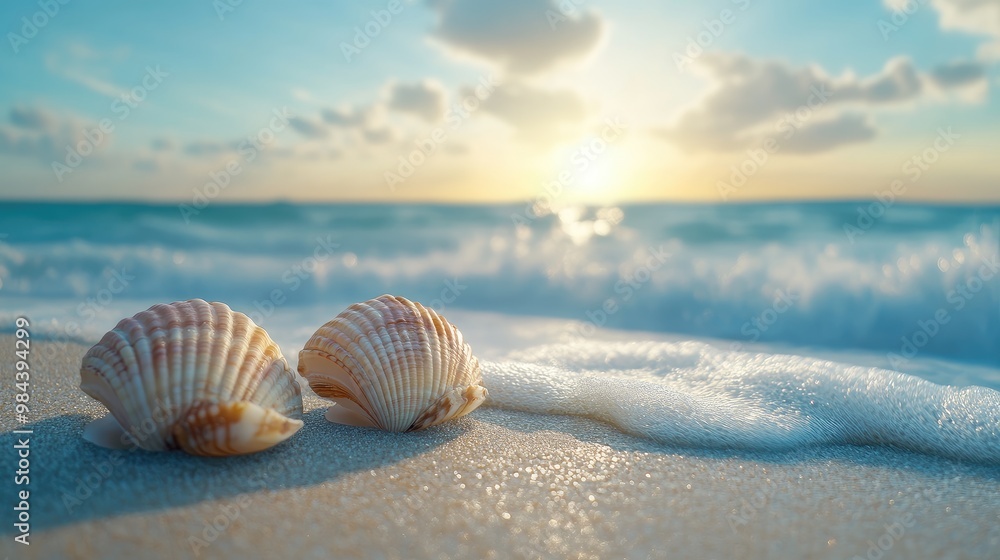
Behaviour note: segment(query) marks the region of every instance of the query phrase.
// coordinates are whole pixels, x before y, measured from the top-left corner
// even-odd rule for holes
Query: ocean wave
[[[508,360],[483,363],[484,383],[490,392],[486,405],[536,413],[581,415],[610,423],[624,432],[669,445],[693,447],[777,451],[808,445],[887,445],[953,459],[1000,464],[1000,392],[988,388],[943,386],[912,376],[888,370],[847,365],[805,357],[725,351],[697,342],[647,342],[639,343],[579,342],[539,347],[514,353]]]
[[[653,331],[728,339],[735,350],[758,343],[878,351],[905,361],[917,354],[1000,365],[1000,248],[1000,209],[896,205],[870,224],[859,220],[865,204],[815,204],[571,207],[548,213],[523,206],[324,206],[320,205],[212,206],[185,224],[175,206],[4,204],[0,214],[0,311],[23,309],[23,302],[44,300],[61,311],[52,316],[65,322],[93,300],[171,301],[196,297],[224,302],[264,322],[270,309],[310,308],[331,301],[360,301],[388,292],[438,307],[576,319],[582,336],[591,336],[599,327]],[[849,237],[844,227],[867,227]]]

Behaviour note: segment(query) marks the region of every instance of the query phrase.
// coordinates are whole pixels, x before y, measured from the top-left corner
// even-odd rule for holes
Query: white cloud
[[[53,65],[49,65],[49,69],[55,74],[97,93],[111,97],[118,97],[127,96],[128,92],[124,89],[114,84],[83,72],[67,68],[63,68]]]
[[[370,123],[373,119],[374,110],[371,108],[329,108],[321,111],[321,116],[325,122],[333,126],[349,128],[354,127],[364,126]]]
[[[322,121],[318,119],[312,119],[304,117],[294,116],[289,119],[289,125],[302,135],[308,138],[321,138],[327,136],[329,131]]]
[[[979,56],[984,59],[1000,59],[1000,0],[929,0],[883,0],[883,4],[892,10],[908,16],[929,2],[939,14],[939,23],[942,29],[961,32],[973,35],[988,37],[992,41],[981,45],[979,49]]]
[[[943,29],[950,29],[978,35],[990,36],[993,42],[985,44],[980,47],[979,53],[983,58],[996,59],[1000,58],[1000,0],[932,0],[932,4],[940,14],[940,23]]]
[[[53,128],[56,123],[56,117],[51,113],[46,110],[40,108],[20,105],[16,105],[10,109],[9,117],[10,123],[21,128],[36,130],[43,130]]]
[[[824,151],[840,145],[866,141],[875,137],[876,130],[867,117],[861,114],[849,113],[842,113],[830,119],[806,123],[796,131],[793,137],[794,141],[781,143],[785,152],[806,153],[811,153]]]
[[[154,173],[161,170],[161,164],[154,158],[143,157],[134,160],[131,167],[135,170],[150,173]]]
[[[177,146],[176,141],[169,137],[157,137],[152,140],[150,145],[153,151],[161,152],[162,151],[166,152],[173,151]]]
[[[372,145],[382,145],[396,140],[399,135],[396,129],[386,122],[386,108],[383,103],[377,102],[368,106],[325,108],[315,117],[296,116],[289,119],[290,126],[303,137],[309,140],[321,140],[336,132],[341,134],[334,136],[334,140],[343,143],[348,138]]]
[[[520,136],[525,139],[543,142],[578,133],[589,114],[584,100],[574,92],[569,90],[543,90],[519,83],[511,83],[498,85],[492,94],[482,102],[480,110],[484,113],[493,115],[516,128]],[[471,90],[464,95],[473,95]]]
[[[483,2],[479,0],[431,0],[427,3],[438,14],[438,24],[432,35],[460,53],[485,59],[517,74],[535,73],[552,68],[562,62],[578,59],[591,52],[599,42],[605,27],[603,20],[594,12],[576,9],[571,2],[556,2],[552,0],[509,0],[505,2]],[[567,4],[575,8],[565,13],[559,9]]]
[[[292,88],[291,93],[294,98],[300,101],[309,102],[315,99],[313,95],[310,91],[303,88]]]
[[[431,80],[425,80],[412,84],[397,83],[390,86],[388,94],[388,107],[393,110],[416,115],[430,122],[436,122],[444,116],[446,103],[446,95],[443,88],[438,82]]]
[[[111,97],[119,97],[129,94],[125,89],[99,77],[98,74],[107,72],[110,64],[122,61],[129,55],[128,49],[124,47],[108,50],[100,50],[82,42],[73,42],[62,48],[45,56],[44,60],[46,68],[54,75],[66,79],[97,93]]]
[[[413,114],[431,122],[436,122],[444,115],[446,95],[443,88],[435,81],[427,79],[413,84],[389,83],[383,90],[385,99],[375,101],[368,105],[345,106],[324,108],[314,117],[296,117],[290,120],[290,125],[302,136],[309,139],[320,139],[328,136],[333,132],[340,132],[339,139],[351,138],[373,145],[387,144],[398,139],[400,134],[389,122],[389,112]]]
[[[362,130],[362,135],[367,142],[371,144],[384,144],[392,141],[396,139],[398,135],[392,127],[385,126],[374,128],[366,128]]]
[[[290,119],[290,125],[304,137],[311,139],[318,139],[326,137],[333,131],[339,131],[353,137],[358,138],[369,144],[384,144],[396,139],[397,135],[396,130],[386,124],[386,108],[380,101],[368,106],[363,106],[340,108],[324,108],[316,118],[300,117]]]
[[[85,139],[85,130],[92,130],[97,127],[76,117],[59,116],[46,108],[16,105],[9,110],[7,123],[0,123],[0,153],[36,158],[47,164],[56,161],[62,161],[66,156],[68,148],[76,149],[77,144]],[[108,143],[109,137],[102,133],[97,144],[87,141],[95,151],[101,151]]]
[[[929,73],[929,77],[940,87],[945,88],[965,85],[974,82],[984,80],[985,76],[985,68],[979,63],[963,61],[959,61],[940,66],[935,68]]]
[[[197,157],[210,156],[214,156],[231,151],[231,147],[221,142],[215,141],[196,141],[188,144],[184,147],[184,152],[188,155]]]
[[[869,118],[862,115],[836,113],[843,108],[864,111],[877,106],[888,106],[919,99],[930,85],[939,90],[983,86],[986,75],[981,64],[970,62],[951,63],[923,74],[906,58],[893,58],[876,74],[862,79],[848,73],[836,78],[828,76],[820,67],[812,66],[795,68],[780,62],[754,59],[741,54],[707,53],[698,60],[698,66],[714,84],[695,107],[683,112],[672,126],[660,131],[660,135],[689,151],[710,150],[721,151],[738,150],[753,146],[775,133],[795,129],[781,145],[786,151],[817,152],[847,143],[868,140],[874,137],[876,131]]]

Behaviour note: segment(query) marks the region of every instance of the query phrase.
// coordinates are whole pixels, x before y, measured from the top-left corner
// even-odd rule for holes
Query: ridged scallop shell
[[[478,362],[459,330],[433,310],[401,297],[385,295],[365,302],[354,304],[316,331],[299,354],[298,372],[307,378],[312,389],[319,395],[337,402],[325,414],[330,422],[377,428],[395,432],[420,430],[469,413],[480,405],[487,396]]]
[[[218,456],[250,453],[266,449],[290,437],[303,426],[301,388],[276,343],[246,315],[231,310],[227,305],[196,300],[159,304],[122,321],[83,357],[81,369],[81,390],[106,405],[110,414],[85,426],[84,438],[101,446],[116,448],[128,447],[130,443],[151,451],[182,449],[190,454]]]

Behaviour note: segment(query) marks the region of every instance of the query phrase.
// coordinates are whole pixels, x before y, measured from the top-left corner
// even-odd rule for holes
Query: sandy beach
[[[771,454],[669,448],[624,435],[606,425],[581,418],[536,415],[483,407],[462,420],[420,433],[396,434],[329,424],[321,417],[327,403],[305,390],[305,428],[288,442],[260,454],[223,459],[197,458],[179,452],[109,451],[81,440],[83,424],[105,413],[102,406],[78,391],[78,365],[86,346],[36,342],[33,348],[30,453],[30,485],[14,488],[12,476],[5,476],[5,503],[13,505],[18,489],[30,488],[30,546],[16,544],[12,510],[8,506],[1,555],[12,558],[234,558],[300,557],[447,558],[995,558],[1000,552],[1000,469],[883,448],[844,446]],[[3,401],[5,468],[16,470],[13,404]],[[0,337],[2,363],[12,363],[13,338]]]

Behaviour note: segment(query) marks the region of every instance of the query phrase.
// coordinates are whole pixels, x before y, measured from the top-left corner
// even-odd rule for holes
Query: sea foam
[[[513,354],[510,360],[483,363],[485,383],[491,393],[487,405],[537,413],[582,415],[609,423],[627,433],[669,445],[778,451],[806,445],[856,444],[888,445],[953,459],[1000,464],[1000,392],[988,388],[943,386],[912,376],[883,369],[845,365],[806,357],[724,351],[699,342],[608,343],[591,341],[538,347]]]

